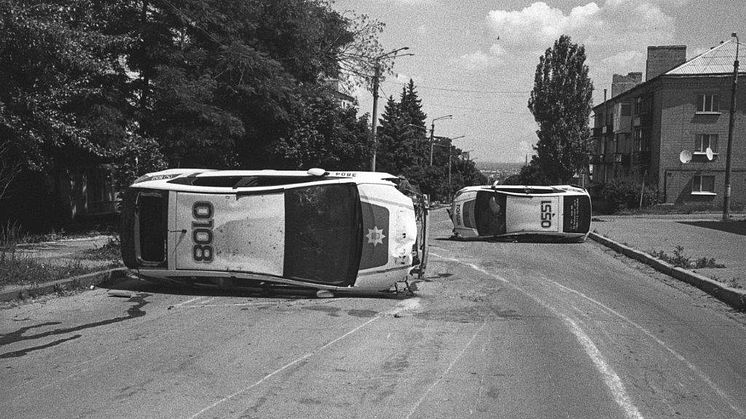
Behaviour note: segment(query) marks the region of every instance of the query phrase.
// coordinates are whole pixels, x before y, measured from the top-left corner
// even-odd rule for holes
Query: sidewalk
[[[678,269],[674,272],[670,271],[671,266],[666,264],[656,267],[661,262],[654,260],[642,260],[659,269],[702,288],[715,288],[715,292],[729,291],[746,296],[746,218],[741,214],[735,216],[731,222],[725,223],[721,222],[721,214],[676,214],[670,215],[614,216],[597,216],[593,218],[591,238],[624,253],[621,248],[627,247],[635,250],[629,256],[639,259],[654,259],[650,254],[661,252],[673,257],[678,245],[682,248],[681,254],[694,262],[701,258],[714,259],[716,264],[725,265],[721,268],[705,268],[688,270]],[[706,284],[697,284],[707,278]]]

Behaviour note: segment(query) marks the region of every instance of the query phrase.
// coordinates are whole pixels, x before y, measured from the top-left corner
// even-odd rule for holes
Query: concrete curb
[[[655,258],[648,254],[621,244],[595,233],[592,232],[588,235],[591,239],[617,252],[646,264],[663,273],[672,277],[688,283],[712,295],[737,310],[746,311],[746,290],[742,290],[728,287],[717,281],[699,274],[672,265],[659,259]]]
[[[26,299],[56,292],[56,291],[81,287],[88,287],[108,281],[126,279],[128,270],[125,268],[115,268],[59,280],[37,284],[17,286],[10,286],[4,289],[0,290],[0,301],[10,301],[20,299]]]

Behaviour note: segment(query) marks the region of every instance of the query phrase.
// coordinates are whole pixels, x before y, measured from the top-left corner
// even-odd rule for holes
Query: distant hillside
[[[485,162],[475,161],[476,167],[481,171],[488,171],[511,170],[520,170],[520,168],[524,166],[524,163],[513,163],[491,162]]]
[[[511,163],[489,162],[481,162],[477,161],[476,164],[477,168],[489,179],[490,183],[497,181],[501,182],[506,178],[512,175],[518,174],[525,163]]]

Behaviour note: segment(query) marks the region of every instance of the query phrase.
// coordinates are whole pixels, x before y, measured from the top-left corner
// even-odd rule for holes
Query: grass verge
[[[704,257],[694,260],[684,255],[684,250],[682,246],[676,246],[673,252],[673,255],[669,255],[662,251],[655,251],[651,252],[651,255],[656,258],[660,259],[676,267],[687,269],[718,268],[725,268],[725,265],[717,263],[714,258],[710,258]]]
[[[99,248],[82,251],[71,259],[51,263],[36,259],[25,253],[17,252],[14,246],[6,250],[0,250],[0,287],[16,285],[33,285],[82,275],[110,268],[122,267],[119,241],[117,237],[109,240],[107,244]],[[93,260],[97,263],[86,263]]]

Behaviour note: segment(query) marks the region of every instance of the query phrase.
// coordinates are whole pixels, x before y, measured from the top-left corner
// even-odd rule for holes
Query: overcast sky
[[[572,0],[525,1],[519,0],[336,0],[333,7],[342,14],[351,11],[369,16],[387,25],[379,39],[387,51],[406,46],[416,55],[397,58],[392,75],[381,86],[379,116],[387,97],[393,95],[397,100],[404,84],[413,79],[428,120],[450,114],[454,118],[435,121],[435,135],[455,137],[465,135],[454,143],[464,150],[473,150],[470,156],[480,162],[523,162],[536,140],[536,124],[527,106],[538,58],[562,33],[571,36],[572,41],[584,45],[594,87],[594,105],[603,102],[603,89],[611,91],[611,75],[645,71],[647,46],[686,45],[688,59],[730,38],[731,32],[738,32],[741,39],[746,40],[746,0],[599,0],[595,2]],[[372,94],[363,90],[355,93],[360,105],[360,114],[372,112]]]

